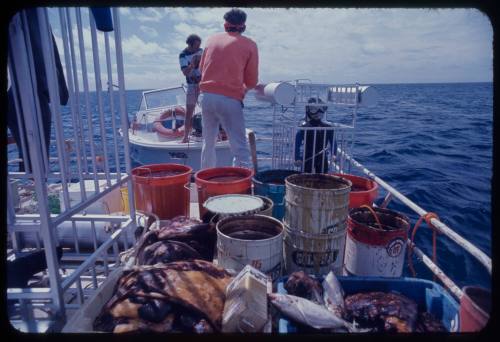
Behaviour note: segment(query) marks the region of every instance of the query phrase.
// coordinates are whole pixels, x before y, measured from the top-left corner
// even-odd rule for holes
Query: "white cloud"
[[[145,42],[135,35],[130,37],[123,40],[123,52],[131,55],[135,57],[140,58],[146,56],[153,56],[160,57],[167,54],[169,52],[158,44],[153,42]]]
[[[158,36],[158,32],[154,28],[146,26],[141,25],[140,28],[141,32],[142,31],[151,37],[156,37]]]
[[[135,19],[136,19],[141,22],[160,22],[163,18],[165,15],[164,11],[154,8],[136,8],[138,9],[134,9],[135,14]]]
[[[487,17],[476,9],[399,9],[273,8],[247,8],[247,29],[244,35],[254,40],[258,44],[260,61],[259,69],[261,82],[307,78],[320,82],[348,83],[353,82],[370,83],[456,81],[492,81],[492,42],[493,30]],[[178,68],[178,54],[184,48],[187,35],[195,33],[202,37],[202,48],[210,35],[223,30],[223,15],[229,8],[128,8],[124,9],[121,21],[127,84],[129,88],[150,87],[151,82],[168,83],[172,80],[180,83],[184,80]],[[87,63],[92,61],[90,34],[86,10],[82,10]],[[102,34],[98,33],[99,50],[102,57],[104,43]],[[57,17],[52,21],[55,33],[59,34]],[[62,50],[60,38],[56,41]],[[145,81],[141,84],[141,74]]]
[[[129,16],[131,15],[131,11],[130,8],[124,7],[123,7],[119,8],[119,10],[120,14],[125,16]]]
[[[164,9],[164,13],[169,16],[169,20],[188,20],[192,18],[191,10],[186,8],[182,8],[176,7],[178,8],[166,8]]]

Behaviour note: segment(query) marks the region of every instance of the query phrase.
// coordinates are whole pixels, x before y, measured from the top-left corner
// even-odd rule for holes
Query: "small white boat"
[[[202,144],[201,127],[201,109],[197,104],[194,113],[200,124],[199,128],[194,125],[192,132],[187,143],[182,143],[186,96],[186,92],[183,86],[146,91],[143,92],[140,106],[129,129],[130,153],[131,157],[134,162],[142,165],[162,163],[176,163],[191,166],[195,172],[200,169]],[[216,154],[217,166],[229,166],[233,162],[229,142],[225,136],[221,134],[216,144]]]

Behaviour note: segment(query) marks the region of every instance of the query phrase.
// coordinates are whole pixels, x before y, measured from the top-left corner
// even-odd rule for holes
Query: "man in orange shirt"
[[[232,9],[224,15],[225,22],[224,27],[226,32],[216,34],[208,38],[200,63],[200,68],[202,76],[199,84],[201,93],[200,98],[202,110],[203,138],[201,168],[216,167],[215,145],[220,123],[228,135],[234,166],[250,167],[250,156],[246,138],[243,111],[243,100],[247,91],[255,87],[258,81],[258,52],[256,43],[241,34],[245,31],[246,13],[238,9]]]

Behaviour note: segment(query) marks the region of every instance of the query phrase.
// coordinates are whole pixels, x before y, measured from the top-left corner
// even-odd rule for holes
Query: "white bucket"
[[[257,100],[265,101],[281,105],[288,105],[292,104],[295,98],[296,93],[295,88],[292,84],[285,82],[276,82],[278,83],[260,84],[255,87],[255,96]]]
[[[285,198],[285,208],[284,223],[290,230],[312,234],[327,234],[334,233],[340,230],[344,230],[348,215],[349,198],[350,188],[352,183],[346,179],[331,175],[317,174],[298,174],[289,176],[285,180],[286,187]]]
[[[284,237],[284,248],[285,268],[287,274],[301,270],[309,274],[322,275],[326,274],[332,270],[336,275],[341,275],[343,267],[345,242],[346,236],[346,224],[344,223],[343,228],[332,234],[311,234],[289,230],[285,224]]]
[[[273,280],[277,279],[281,274],[283,251],[283,226],[281,222],[271,217],[262,215],[245,215],[225,218],[219,221],[216,226],[217,234],[217,251],[218,265],[226,269],[232,269],[238,272],[243,269],[246,265],[250,265],[264,273],[269,274]]]
[[[387,209],[377,208],[373,208],[381,224],[384,229],[380,229],[374,218],[372,213],[366,208],[356,208],[351,210],[348,222],[348,229],[346,241],[345,256],[345,271],[349,274],[360,276],[400,277],[404,266],[409,225],[409,219],[404,215]]]

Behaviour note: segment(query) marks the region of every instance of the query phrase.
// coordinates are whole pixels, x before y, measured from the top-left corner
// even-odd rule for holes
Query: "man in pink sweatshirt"
[[[225,22],[224,27],[226,32],[215,34],[207,39],[200,64],[200,68],[202,76],[199,85],[201,93],[202,120],[203,128],[203,139],[201,168],[216,167],[215,145],[220,123],[228,135],[234,166],[250,167],[250,156],[246,138],[243,111],[243,100],[247,91],[255,87],[258,81],[258,51],[256,43],[241,34],[245,31],[246,13],[238,9],[232,9],[224,15]]]

